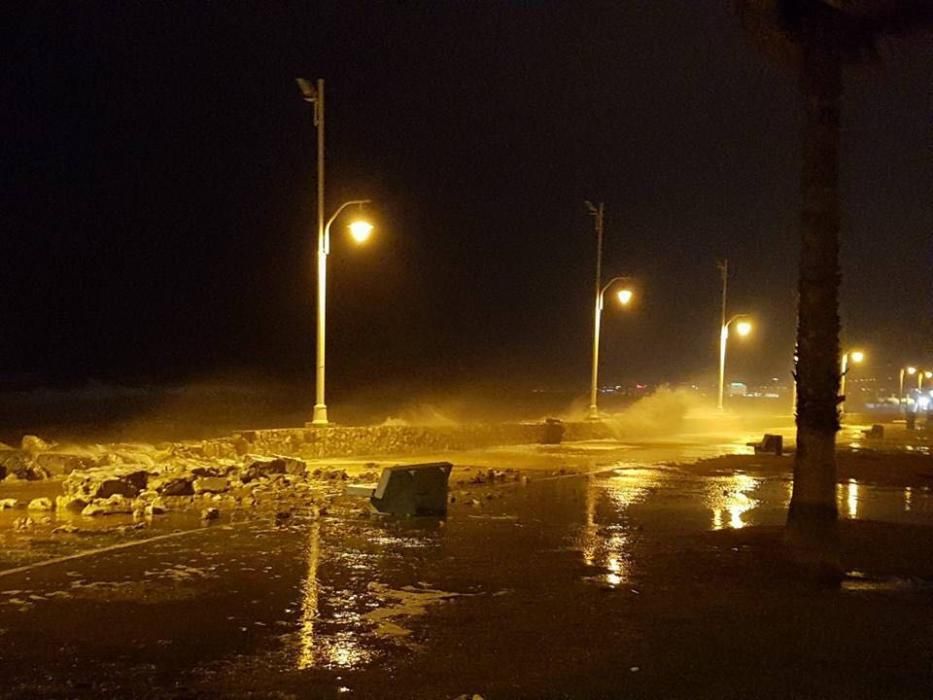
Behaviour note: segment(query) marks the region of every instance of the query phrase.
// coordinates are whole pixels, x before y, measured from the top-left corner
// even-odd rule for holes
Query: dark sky
[[[468,382],[474,379],[585,387],[588,379],[594,237],[583,199],[607,202],[606,274],[637,274],[641,301],[632,312],[606,308],[603,376],[608,380],[680,380],[715,369],[718,314],[717,257],[729,256],[734,272],[731,307],[756,315],[757,335],[730,352],[730,364],[749,378],[788,375],[792,348],[796,271],[799,106],[792,73],[762,58],[744,36],[726,0],[593,2],[342,2],[319,3],[123,2],[26,3],[3,12],[2,117],[0,375],[45,380],[182,380],[235,369],[308,379],[313,369],[314,129],[294,81],[297,75],[328,80],[328,208],[348,198],[371,197],[378,227],[372,245],[357,249],[337,234],[330,260],[329,362],[332,393],[381,381]],[[844,111],[843,319],[848,343],[863,343],[877,362],[917,361],[930,346],[933,203],[933,42],[916,39],[884,47],[884,64],[849,76]]]

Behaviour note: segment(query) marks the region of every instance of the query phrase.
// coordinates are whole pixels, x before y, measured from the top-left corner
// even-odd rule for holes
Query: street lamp
[[[347,206],[367,204],[370,200],[352,200],[341,204],[325,224],[325,120],[324,79],[317,79],[314,84],[304,78],[298,78],[297,83],[305,101],[313,105],[313,119],[317,132],[317,201],[318,237],[316,254],[317,260],[317,316],[315,405],[313,409],[312,426],[328,426],[327,408],[325,401],[326,284],[326,269],[327,257],[330,251],[330,226]],[[366,242],[372,231],[372,225],[363,221],[355,221],[350,226],[351,236],[359,243]]]
[[[866,357],[863,351],[856,350],[854,351],[846,351],[842,356],[841,361],[840,384],[840,392],[841,400],[839,406],[840,413],[844,413],[844,408],[846,393],[846,378],[849,367],[849,363],[858,364],[862,363]]]
[[[615,277],[606,284],[602,284],[601,272],[603,239],[604,233],[604,206],[602,202],[597,206],[587,200],[585,204],[590,215],[594,217],[597,240],[597,251],[595,285],[594,324],[591,378],[590,405],[588,411],[588,419],[599,420],[599,415],[597,403],[598,385],[598,371],[601,315],[604,303],[604,296],[606,291],[617,282],[629,280],[629,277]],[[628,306],[634,298],[634,292],[626,285],[616,295],[619,303],[624,306]]]
[[[924,378],[928,379],[933,378],[933,372],[929,371],[918,371],[917,376],[918,374],[918,383],[917,387],[918,391],[923,389],[923,380]]]
[[[898,397],[900,403],[904,403],[904,383],[905,373],[912,376],[917,373],[917,369],[912,366],[907,366],[909,367],[901,368],[899,375],[899,390]]]
[[[587,419],[592,420],[599,420],[599,413],[597,404],[598,386],[598,371],[601,316],[606,291],[616,283],[630,280],[632,278],[625,276],[619,276],[612,279],[598,291],[597,297],[594,324],[594,334],[590,402]],[[621,306],[628,306],[634,298],[634,291],[626,286],[617,292],[616,297]]]
[[[718,395],[717,408],[723,411],[724,383],[727,342],[729,334],[729,329],[734,322],[736,325],[736,331],[738,335],[744,337],[750,334],[752,330],[752,325],[746,314],[738,314],[723,323],[721,327],[720,338],[720,351],[719,374]]]

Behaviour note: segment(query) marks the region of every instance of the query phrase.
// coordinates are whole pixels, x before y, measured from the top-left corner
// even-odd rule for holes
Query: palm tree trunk
[[[797,448],[795,458],[793,492],[788,515],[785,539],[797,556],[806,563],[816,565],[824,574],[839,574],[836,492],[835,435],[839,427],[837,407],[840,372],[838,297],[840,278],[838,262],[839,234],[839,204],[838,181],[842,68],[839,56],[830,50],[804,45],[800,72],[800,87],[805,106],[803,141],[801,236],[799,280],[796,377],[797,387]]]

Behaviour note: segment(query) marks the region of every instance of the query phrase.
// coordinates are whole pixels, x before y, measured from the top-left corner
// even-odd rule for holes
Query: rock
[[[270,459],[259,457],[252,455],[248,455],[244,461],[244,468],[241,473],[241,480],[245,483],[264,477],[269,477],[276,474],[282,474],[286,473],[286,463],[285,459],[278,458]]]
[[[78,531],[80,529],[73,525],[69,524],[64,524],[54,528],[51,532],[52,535],[59,534],[72,534]]]
[[[43,469],[51,475],[65,475],[77,470],[87,470],[96,467],[98,464],[94,458],[83,455],[78,455],[61,452],[46,452],[35,456],[35,464]]]
[[[144,512],[147,517],[164,514],[168,511],[166,505],[161,498],[156,498],[147,505]]]
[[[193,490],[195,494],[214,493],[221,493],[229,490],[229,483],[227,477],[205,476],[194,480],[193,485]]]
[[[208,522],[214,520],[219,519],[220,515],[219,509],[215,507],[211,507],[204,509],[201,513],[201,517],[202,521]]]
[[[35,522],[32,518],[28,516],[24,516],[16,519],[13,524],[15,530],[25,530],[33,528],[35,526]]]
[[[123,465],[115,467],[111,466],[97,468],[81,472],[73,472],[62,482],[66,494],[82,497],[89,501],[96,499],[103,499],[115,495],[126,497],[133,497],[147,488],[148,472],[135,465]]]
[[[31,511],[45,511],[45,512],[53,510],[54,506],[53,502],[48,497],[42,497],[31,500],[29,503],[27,509]]]
[[[80,513],[85,516],[94,516],[118,514],[131,514],[134,510],[132,500],[118,494],[115,494],[105,499],[96,499],[87,505]]]
[[[162,476],[158,477],[154,477],[148,481],[148,487],[163,496],[189,496],[194,494],[193,481],[195,480],[190,476]]]
[[[49,444],[37,436],[31,435],[24,435],[21,442],[21,449],[31,456],[34,456],[41,452],[47,451],[51,448]]]
[[[0,499],[0,510],[11,509],[17,508],[19,504],[18,500],[14,498],[7,498],[3,499]]]
[[[79,513],[87,506],[88,501],[79,497],[71,495],[63,495],[56,498],[56,510],[60,512],[72,512]]]
[[[232,463],[217,464],[208,466],[196,466],[191,468],[191,474],[197,477],[226,477],[238,470],[238,464]]]
[[[291,475],[298,477],[305,477],[307,473],[307,464],[302,460],[291,457],[276,457],[285,461],[285,473]]]
[[[0,468],[3,478],[11,476],[21,480],[41,480],[49,477],[48,471],[34,462],[30,455],[20,450],[5,450],[0,452]]]

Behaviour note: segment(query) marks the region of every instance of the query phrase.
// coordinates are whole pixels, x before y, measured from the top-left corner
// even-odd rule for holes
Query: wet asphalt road
[[[599,473],[559,476],[474,493],[481,505],[458,499],[446,520],[398,520],[362,516],[350,501],[324,517],[299,512],[283,527],[264,517],[173,534],[171,526],[146,542],[0,577],[0,693],[5,697],[167,697],[452,698],[474,692],[486,698],[733,697],[933,697],[933,593],[924,581],[854,581],[837,591],[801,589],[776,577],[767,557],[773,526],[781,525],[790,491],[788,478],[733,473],[703,478],[660,462],[727,451],[735,445],[687,443],[676,446],[616,448],[594,459],[594,446],[565,446],[559,458],[569,466],[601,464]],[[884,489],[850,482],[838,490],[841,517],[903,524],[922,543],[933,525],[933,497],[924,490]]]

